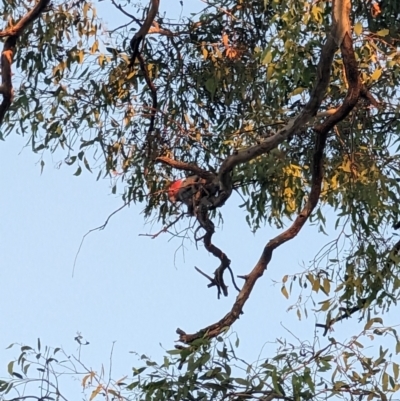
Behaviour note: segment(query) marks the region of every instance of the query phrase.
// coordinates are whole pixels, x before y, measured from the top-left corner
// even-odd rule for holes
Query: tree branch
[[[50,0],[39,0],[35,6],[13,26],[6,29],[0,32],[0,37],[7,37],[1,53],[1,76],[2,82],[0,86],[0,93],[3,97],[2,103],[0,105],[0,126],[3,121],[5,115],[12,103],[14,94],[12,82],[12,64],[14,59],[16,42],[18,38],[27,27],[36,19],[41,15]]]
[[[312,91],[308,102],[298,116],[293,118],[281,129],[273,135],[267,138],[261,143],[241,150],[225,159],[220,168],[218,175],[220,183],[220,193],[219,197],[215,199],[215,207],[222,206],[230,196],[232,191],[232,182],[230,174],[234,167],[247,162],[259,156],[267,153],[286,140],[290,136],[298,134],[317,113],[323,99],[330,80],[330,73],[334,55],[337,49],[336,37],[331,33],[327,35],[327,40],[322,49],[320,59],[317,68],[317,80]]]
[[[205,336],[211,338],[218,336],[239,318],[245,303],[250,296],[256,282],[263,274],[271,259],[273,251],[286,242],[294,238],[300,231],[316,206],[319,200],[323,175],[323,169],[324,151],[328,134],[332,127],[347,116],[356,104],[361,94],[361,84],[352,44],[349,15],[351,7],[350,0],[335,0],[332,7],[333,17],[332,29],[322,50],[317,72],[317,81],[310,96],[310,100],[299,115],[292,120],[282,129],[273,136],[268,138],[261,144],[247,148],[229,157],[222,163],[219,173],[221,193],[217,202],[224,203],[232,191],[232,183],[229,172],[239,164],[247,162],[260,155],[266,153],[281,143],[290,135],[296,134],[312,117],[316,115],[324,96],[330,79],[330,70],[337,44],[340,44],[349,87],[346,97],[342,105],[322,123],[315,128],[316,136],[312,167],[312,174],[310,194],[304,207],[290,227],[267,243],[258,262],[250,273],[244,277],[245,282],[234,303],[231,310],[219,321],[193,334],[186,334],[182,329],[176,329],[179,336],[179,342],[190,343],[197,339]]]
[[[201,168],[194,164],[191,164],[172,159],[168,157],[164,156],[159,156],[161,157],[157,157],[155,161],[159,162],[179,170],[186,171],[190,172],[202,178],[209,179],[215,177],[215,174]]]
[[[294,222],[292,226],[276,237],[268,242],[258,262],[251,272],[245,278],[245,282],[237,297],[232,309],[219,321],[194,334],[186,334],[182,329],[176,330],[179,335],[179,341],[186,343],[190,343],[199,338],[204,336],[211,338],[218,336],[228,327],[229,327],[240,317],[245,303],[248,299],[252,291],[257,280],[262,276],[272,257],[272,252],[281,245],[295,237],[301,229],[305,223],[318,202],[320,194],[323,175],[323,154],[326,142],[328,131],[324,133],[316,136],[316,141],[313,164],[313,168],[311,189],[309,197],[303,209]]]
[[[25,29],[29,25],[36,19],[41,15],[47,5],[49,4],[50,0],[39,0],[35,6],[13,26],[6,29],[0,32],[0,37],[8,37],[12,36],[18,38]]]
[[[140,52],[139,47],[142,41],[148,33],[153,22],[158,12],[159,7],[160,3],[160,0],[151,0],[150,7],[148,13],[144,22],[137,33],[133,37],[131,40],[130,45],[132,51],[131,64],[132,65],[134,64],[136,59]]]

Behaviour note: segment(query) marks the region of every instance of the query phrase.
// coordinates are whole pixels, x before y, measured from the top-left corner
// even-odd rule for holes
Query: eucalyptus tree
[[[158,219],[161,230],[153,235],[174,235],[176,224],[187,226],[186,236],[204,244],[205,250],[215,256],[217,267],[212,274],[200,271],[219,295],[228,295],[228,280],[235,292],[231,310],[219,320],[190,334],[177,329],[182,348],[178,349],[181,365],[190,362],[191,381],[195,371],[209,363],[204,343],[219,336],[235,323],[278,247],[292,248],[290,240],[299,234],[308,220],[319,225],[323,234],[326,225],[335,226],[338,237],[320,252],[317,248],[314,266],[304,274],[282,277],[282,294],[287,298],[294,285],[323,296],[318,306],[321,333],[326,335],[337,322],[355,314],[366,321],[364,335],[373,330],[394,335],[399,353],[400,344],[393,328],[376,328],[382,321],[378,315],[397,304],[400,289],[398,243],[390,230],[399,226],[399,158],[397,154],[400,128],[398,90],[400,75],[400,5],[397,0],[370,1],[238,0],[207,1],[199,12],[176,19],[160,9],[160,0],[140,5],[133,2],[110,0],[110,4],[120,15],[121,25],[109,30],[107,18],[97,15],[95,4],[82,0],[73,2],[16,0],[3,2],[1,13],[3,24],[2,74],[0,115],[2,140],[11,135],[23,135],[37,153],[55,152],[63,163],[76,167],[74,175],[97,170],[97,177],[112,175],[114,181],[113,192],[122,191],[124,204],[143,203],[145,215]],[[399,365],[394,364],[392,376],[387,373],[384,352],[373,362],[358,352],[351,356],[349,349],[359,346],[356,340],[340,348],[333,338],[327,349],[297,354],[265,368],[273,390],[268,394],[274,398],[297,399],[332,394],[386,397],[385,392],[398,390]],[[251,231],[272,223],[283,231],[266,243],[255,266],[249,266],[249,273],[236,279],[227,248],[222,250],[213,240],[216,219],[224,216],[224,207],[238,191]],[[347,380],[332,379],[329,390],[318,392],[310,368],[330,370],[334,347],[361,365],[355,375],[339,369]],[[245,397],[255,396],[257,384],[249,379],[244,382],[236,381]],[[159,397],[194,397],[199,385],[194,383],[184,395],[162,393]],[[177,180],[191,177],[186,187],[175,190]],[[223,383],[221,393],[225,398],[233,383]],[[199,360],[190,352],[201,349]],[[380,386],[371,379],[380,374]],[[299,309],[306,313],[306,305],[299,305]],[[178,194],[185,188],[186,198]],[[240,398],[236,390],[231,397]]]

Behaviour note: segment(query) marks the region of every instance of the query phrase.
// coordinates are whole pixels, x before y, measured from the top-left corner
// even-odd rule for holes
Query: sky
[[[87,236],[74,263],[83,236],[90,230],[103,224],[107,217],[123,204],[119,194],[112,195],[109,179],[96,181],[96,175],[86,171],[79,177],[74,176],[74,169],[64,165],[58,167],[59,160],[47,155],[45,168],[41,174],[40,158],[25,146],[26,138],[11,136],[0,144],[0,158],[3,167],[0,171],[0,234],[0,315],[2,319],[0,334],[0,377],[5,375],[7,363],[19,354],[18,349],[4,350],[8,345],[15,342],[35,346],[38,338],[46,345],[64,348],[68,354],[79,351],[74,338],[79,332],[90,344],[81,349],[83,360],[95,370],[108,363],[113,346],[113,378],[130,373],[132,366],[140,365],[132,351],[160,360],[166,349],[173,349],[178,336],[174,333],[178,327],[190,333],[216,321],[228,312],[236,294],[231,285],[229,297],[217,300],[215,288],[207,289],[208,282],[194,270],[194,265],[211,274],[218,265],[218,261],[201,248],[187,242],[184,252],[179,240],[164,234],[152,239],[141,234],[157,232],[161,227],[145,224],[141,205],[134,205],[117,213],[104,230],[93,232]],[[284,299],[279,283],[284,275],[302,271],[316,253],[331,238],[318,233],[317,226],[307,225],[297,238],[276,251],[266,273],[258,282],[249,301],[245,305],[244,314],[232,329],[240,339],[240,355],[250,362],[257,359],[261,352],[276,349],[270,343],[281,337],[292,338],[286,328],[300,337],[313,341],[316,320],[309,308],[309,318],[299,321],[295,313],[286,311],[298,298]],[[214,240],[229,256],[235,274],[247,274],[257,261],[266,242],[279,232],[268,226],[252,234],[245,221],[245,214],[237,207],[240,199],[232,198],[224,208],[224,225],[218,228]],[[362,329],[364,323],[359,324],[355,319],[335,326],[335,335],[345,338]],[[107,13],[111,25],[115,17],[104,2],[99,4],[99,14]],[[184,14],[202,3],[184,1]],[[387,315],[386,323],[398,324],[398,317]],[[327,341],[318,333],[322,344]]]

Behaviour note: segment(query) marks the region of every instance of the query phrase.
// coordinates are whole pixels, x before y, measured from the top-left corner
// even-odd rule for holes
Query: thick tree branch
[[[346,33],[344,36],[340,46],[347,80],[349,87],[346,97],[343,103],[335,113],[330,116],[322,123],[316,126],[315,129],[318,132],[323,132],[328,131],[334,127],[338,122],[343,120],[350,112],[354,107],[360,98],[362,86],[361,80],[359,74],[358,67],[353,48],[353,42],[350,33]]]
[[[145,37],[148,33],[159,10],[160,0],[151,0],[150,4],[150,8],[144,22],[137,33],[133,37],[131,40],[130,45],[132,51],[131,64],[132,65],[134,64],[137,57],[140,52],[139,48],[141,43]]]
[[[351,35],[351,24],[349,16],[351,11],[351,0],[337,0],[333,1],[332,8],[333,8],[332,13],[333,24],[332,25],[332,34],[338,46],[341,46],[343,40],[346,34]]]
[[[212,238],[215,231],[214,223],[210,220],[209,215],[210,204],[209,200],[215,191],[215,185],[217,181],[215,174],[209,171],[206,171],[194,164],[189,164],[166,157],[158,157],[156,161],[172,167],[179,170],[190,172],[206,181],[201,187],[200,191],[196,191],[201,195],[199,199],[193,195],[194,207],[194,213],[201,228],[205,229],[205,235],[196,240],[202,240],[207,251],[211,253],[215,257],[220,260],[220,266],[215,270],[213,279],[197,268],[195,269],[210,280],[208,287],[216,286],[219,299],[221,294],[228,296],[228,288],[224,281],[224,272],[228,269],[231,273],[234,287],[239,290],[235,283],[230,265],[230,260],[225,253],[212,242]]]
[[[184,171],[190,172],[202,178],[207,179],[211,179],[215,177],[215,176],[216,175],[209,171],[203,169],[194,164],[191,164],[176,160],[163,156],[161,156],[156,158],[156,162],[159,162],[179,170]]]
[[[145,151],[147,163],[145,163],[145,174],[147,174],[148,167],[147,164],[155,161],[153,160],[158,156],[157,147],[156,145],[158,140],[155,130],[155,122],[158,106],[157,89],[150,77],[149,71],[146,63],[139,49],[141,43],[147,34],[158,12],[160,1],[158,0],[150,0],[150,7],[145,20],[138,31],[131,40],[130,45],[132,51],[131,64],[132,67],[136,60],[138,59],[145,81],[150,91],[152,101],[152,105],[150,111],[150,122],[146,138],[144,151]],[[126,15],[129,15],[122,8],[114,2],[113,3],[116,7]],[[135,17],[131,16],[136,22],[138,22]]]
[[[30,11],[17,22],[17,24],[2,31],[0,31],[0,37],[7,37],[1,53],[1,76],[2,82],[0,86],[0,93],[3,97],[2,103],[0,105],[0,126],[3,121],[5,115],[12,103],[14,94],[12,82],[12,64],[14,59],[16,42],[18,38],[22,33],[34,20],[40,16],[49,2],[49,0],[40,0]]]
[[[50,0],[39,0],[35,6],[13,26],[8,28],[0,32],[0,37],[8,37],[12,36],[18,38],[25,29],[29,25],[36,19],[39,17],[46,7],[49,4]]]
[[[268,242],[258,262],[249,275],[245,276],[245,282],[230,312],[219,321],[194,334],[187,334],[180,329],[177,330],[180,342],[190,343],[199,338],[206,336],[210,339],[221,334],[226,328],[231,326],[240,316],[242,312],[244,304],[248,299],[257,280],[262,276],[270,261],[274,250],[284,243],[295,237],[301,229],[305,223],[318,202],[320,194],[323,175],[323,154],[326,142],[328,131],[324,133],[317,135],[313,163],[312,181],[310,195],[303,209],[294,222],[287,230]]]
[[[287,138],[300,132],[312,118],[316,115],[324,97],[329,83],[330,71],[334,55],[337,49],[335,37],[329,34],[326,42],[322,49],[320,58],[317,69],[317,81],[311,94],[308,102],[300,114],[292,119],[281,129],[275,134],[267,138],[261,143],[242,150],[226,158],[221,166],[218,174],[220,183],[221,194],[215,201],[215,207],[222,206],[230,196],[232,191],[232,182],[230,173],[237,165],[245,163],[259,156],[267,153],[286,140]]]
[[[0,87],[3,98],[2,102],[0,105],[0,126],[3,121],[4,117],[10,106],[13,100],[14,93],[13,89],[12,80],[12,65],[15,52],[15,46],[17,38],[15,36],[11,36],[6,39],[1,55],[1,71],[2,83]]]
[[[232,191],[232,183],[230,174],[234,167],[247,162],[259,156],[267,153],[283,142],[289,137],[297,134],[302,131],[307,124],[316,115],[324,97],[329,83],[331,67],[334,55],[338,47],[342,42],[346,34],[351,40],[351,28],[349,16],[351,5],[350,0],[337,0],[333,2],[332,17],[333,20],[331,32],[327,35],[327,40],[322,49],[320,59],[317,68],[317,79],[308,102],[299,115],[290,120],[287,124],[274,135],[269,137],[259,144],[241,150],[225,159],[220,168],[218,176],[219,178],[221,191],[219,197],[214,200],[214,207],[222,206],[230,196]]]
[[[329,82],[331,65],[338,44],[340,45],[349,87],[347,95],[342,105],[322,123],[315,128],[316,136],[314,153],[313,157],[311,187],[309,197],[303,209],[289,228],[268,242],[265,247],[259,260],[251,272],[245,277],[245,282],[235,301],[231,310],[219,321],[193,334],[187,334],[180,329],[177,330],[180,342],[189,343],[204,336],[211,338],[218,336],[239,318],[244,306],[252,291],[257,280],[262,276],[272,257],[273,251],[281,245],[295,237],[300,231],[316,206],[319,200],[323,175],[323,169],[324,151],[328,134],[332,127],[338,122],[344,119],[356,104],[361,94],[362,87],[352,44],[349,15],[351,7],[350,0],[336,0],[333,4],[333,23],[331,32],[322,50],[318,66],[317,81],[311,94],[309,101],[298,117],[289,122],[285,127],[259,145],[253,146],[227,158],[222,164],[219,174],[222,195],[219,200],[223,205],[232,190],[232,184],[229,173],[237,164],[245,163],[277,146],[289,136],[298,132],[316,114],[325,94]]]

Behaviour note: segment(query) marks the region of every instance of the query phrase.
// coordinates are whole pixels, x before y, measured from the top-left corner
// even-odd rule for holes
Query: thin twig
[[[85,240],[88,235],[95,231],[99,231],[104,229],[108,224],[111,218],[117,213],[123,209],[131,203],[127,202],[109,215],[106,220],[103,224],[95,228],[89,230],[82,238],[77,252],[75,256],[74,262],[73,264],[72,277],[74,277],[75,268],[78,256],[79,256],[82,247]]]

